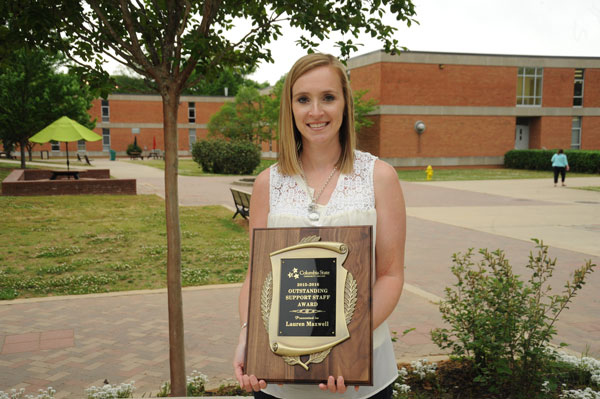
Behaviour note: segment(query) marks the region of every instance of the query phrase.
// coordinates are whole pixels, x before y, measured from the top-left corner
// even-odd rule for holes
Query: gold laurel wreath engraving
[[[355,279],[349,271],[347,274],[345,285],[344,306],[347,326],[351,322],[354,312],[357,299],[357,284]]]
[[[351,322],[354,312],[357,299],[357,284],[351,273],[347,271],[344,294],[344,305],[345,319],[347,326]],[[263,321],[267,334],[269,330],[269,320],[272,301],[273,281],[272,272],[269,272],[263,284],[261,296],[261,309]],[[312,363],[321,363],[328,355],[332,348],[329,348],[324,351],[313,353],[309,355],[309,359],[304,363],[299,356],[282,356],[283,360],[290,366],[299,365],[308,371],[309,369],[308,365]],[[301,243],[317,242],[321,240],[320,236],[313,235],[302,238]]]
[[[311,236],[304,237],[299,243],[304,243],[317,242],[321,240],[320,236],[315,235],[311,235]]]
[[[263,284],[263,287],[261,295],[261,308],[262,316],[266,331],[268,334],[269,326],[269,318],[272,300],[272,289],[273,283],[272,272],[269,272]]]

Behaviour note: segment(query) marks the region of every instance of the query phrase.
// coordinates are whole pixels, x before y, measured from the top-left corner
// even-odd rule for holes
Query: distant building
[[[421,52],[405,52],[393,56],[380,51],[352,58],[347,62],[353,90],[368,89],[366,97],[378,100],[378,109],[372,113],[374,125],[359,134],[359,147],[376,155],[396,166],[459,165],[502,165],[504,153],[514,148],[581,149],[600,149],[600,58],[492,55]]]
[[[506,152],[512,148],[585,149],[600,149],[600,58],[523,56],[416,52],[405,52],[393,56],[380,51],[352,58],[347,63],[353,90],[368,89],[365,98],[375,98],[379,107],[370,115],[375,124],[359,133],[359,148],[370,152],[398,167],[437,165],[453,166],[500,165]],[[104,138],[101,142],[80,142],[77,149],[96,156],[108,156],[109,148],[122,155],[135,138],[142,149],[150,151],[156,141],[156,148],[164,150],[162,99],[156,95],[112,94],[106,100],[96,99],[89,113],[97,121],[95,131]],[[178,113],[179,155],[189,155],[193,142],[207,137],[207,125],[210,119],[231,97],[182,96]],[[263,157],[277,157],[277,142],[262,143]],[[42,146],[56,155],[64,155],[64,143]]]

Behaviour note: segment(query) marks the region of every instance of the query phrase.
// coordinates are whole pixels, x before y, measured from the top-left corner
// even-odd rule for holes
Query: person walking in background
[[[554,185],[556,188],[558,181],[558,176],[560,172],[562,186],[565,186],[565,180],[566,172],[569,168],[567,157],[564,153],[562,149],[559,149],[557,153],[553,155],[551,160],[554,173]]]

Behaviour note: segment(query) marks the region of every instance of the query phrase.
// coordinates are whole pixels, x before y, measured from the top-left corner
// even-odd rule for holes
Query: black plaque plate
[[[331,336],[336,334],[336,258],[309,258],[297,259],[281,259],[281,291],[279,311],[279,336]]]

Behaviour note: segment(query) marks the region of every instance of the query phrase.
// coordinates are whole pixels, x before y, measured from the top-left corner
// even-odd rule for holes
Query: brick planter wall
[[[63,195],[92,194],[121,194],[136,195],[136,179],[109,179],[109,169],[93,170],[81,171],[79,180],[67,179],[48,180],[53,172],[46,170],[27,170],[17,169],[7,176],[2,183],[2,195],[7,196]]]

